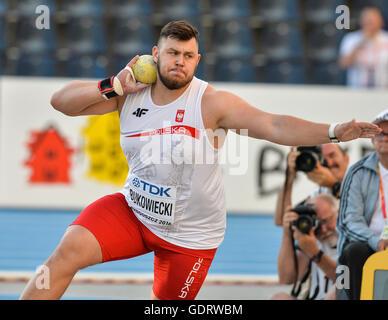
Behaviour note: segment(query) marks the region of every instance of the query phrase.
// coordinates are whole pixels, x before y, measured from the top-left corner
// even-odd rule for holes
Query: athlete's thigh
[[[97,264],[102,262],[102,254],[100,246],[94,235],[87,229],[79,225],[70,225],[64,234],[59,244],[53,254],[51,258],[57,259],[61,259],[62,263],[67,260],[74,268],[81,269],[87,266]]]
[[[154,279],[153,292],[158,299],[165,300],[193,300],[197,295],[205,279],[212,261],[212,258],[207,258],[169,251],[163,250],[155,250],[154,273]]]
[[[94,202],[86,208],[83,211],[71,225],[80,225],[86,228],[94,235],[100,246],[102,254],[102,262],[129,258],[150,252],[150,250],[145,246],[139,226],[139,222],[127,204],[125,198],[121,193],[106,196]]]

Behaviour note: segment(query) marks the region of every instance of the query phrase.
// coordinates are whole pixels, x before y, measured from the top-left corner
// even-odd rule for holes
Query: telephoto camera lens
[[[293,221],[292,225],[296,226],[297,229],[303,233],[308,234],[309,234],[311,229],[316,226],[315,234],[317,234],[319,230],[320,224],[319,220],[317,218],[316,212],[315,208],[313,204],[300,204],[295,207],[292,211],[296,212],[298,214],[298,218],[294,221]]]
[[[310,172],[316,167],[316,163],[318,162],[323,163],[323,158],[320,146],[308,146],[304,147],[298,147],[297,149],[300,153],[300,155],[296,158],[295,163],[295,168],[297,171]]]

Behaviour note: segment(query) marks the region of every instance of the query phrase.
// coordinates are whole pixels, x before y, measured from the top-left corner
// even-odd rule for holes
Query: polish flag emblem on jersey
[[[185,110],[177,110],[175,121],[178,122],[182,122],[184,117],[184,114]]]

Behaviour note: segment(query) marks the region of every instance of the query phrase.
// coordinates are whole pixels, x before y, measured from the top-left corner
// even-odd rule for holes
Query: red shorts
[[[101,246],[103,262],[130,258],[154,251],[154,277],[153,292],[159,299],[168,300],[194,299],[202,285],[217,249],[201,250],[189,249],[172,244],[156,236],[137,219],[121,193],[106,196],[92,203],[82,211],[72,225],[81,225],[93,233]]]

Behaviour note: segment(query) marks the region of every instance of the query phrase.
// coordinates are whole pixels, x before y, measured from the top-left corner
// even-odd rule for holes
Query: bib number
[[[154,184],[136,176],[137,175],[132,175],[130,179],[129,188],[129,199],[133,207],[139,211],[141,215],[150,221],[151,223],[165,225],[171,225],[174,220],[176,200],[176,187]]]

